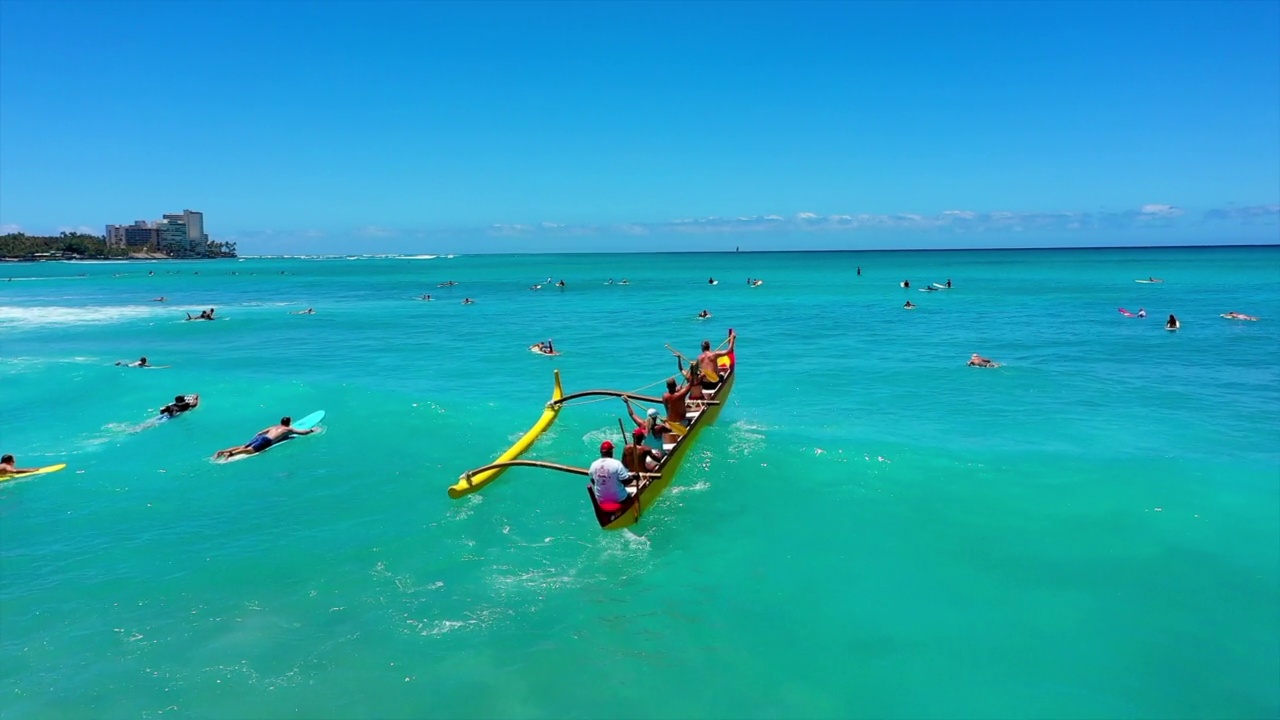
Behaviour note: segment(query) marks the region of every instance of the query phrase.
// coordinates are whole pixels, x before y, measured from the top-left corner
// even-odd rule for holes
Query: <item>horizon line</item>
[[[253,259],[319,257],[325,258],[358,257],[380,257],[390,259],[430,255],[434,258],[468,256],[538,255],[632,255],[747,254],[814,253],[849,253],[972,252],[1025,251],[1172,249],[1227,249],[1250,248],[1280,248],[1280,241],[1257,243],[1154,245],[1051,246],[948,248],[794,249],[778,250],[678,250],[648,251],[543,251],[507,252],[454,252],[378,253],[354,253],[350,252],[305,254],[296,253],[280,254],[251,254],[241,255],[236,258],[209,258],[214,259]],[[156,258],[124,258],[144,260]],[[166,258],[171,259],[201,259],[197,258]]]

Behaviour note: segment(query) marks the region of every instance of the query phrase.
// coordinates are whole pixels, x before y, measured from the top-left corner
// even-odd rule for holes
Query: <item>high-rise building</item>
[[[127,248],[142,251],[155,249],[158,239],[158,232],[154,224],[139,220],[130,225],[107,225],[105,234],[108,247]]]
[[[136,250],[158,250],[172,256],[189,257],[202,257],[208,255],[209,239],[203,228],[203,216],[201,212],[186,209],[181,213],[164,214],[162,220],[153,222],[139,220],[128,226],[106,225],[106,240],[109,247],[125,247]]]

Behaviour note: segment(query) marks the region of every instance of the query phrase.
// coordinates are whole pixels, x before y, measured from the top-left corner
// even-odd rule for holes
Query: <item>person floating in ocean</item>
[[[5,454],[0,457],[0,476],[32,472],[36,471],[40,468],[20,468],[16,467],[16,460],[13,454]]]
[[[1137,318],[1144,318],[1146,317],[1146,313],[1144,308],[1140,308],[1136,315]]]
[[[298,311],[293,311],[289,314],[298,315],[313,315],[315,312],[313,308],[307,308],[306,310]]]
[[[540,284],[537,284],[530,286],[529,290],[538,290],[542,289],[543,286]]]
[[[608,285],[612,285],[614,284],[614,280],[611,278],[604,284]]]
[[[1164,282],[1163,279],[1162,279],[1151,277],[1149,275],[1148,282],[1153,283],[1160,283]]]
[[[199,403],[199,394],[176,395],[173,402],[165,406],[159,411],[162,418],[173,418],[180,414],[195,408]]]
[[[662,453],[644,444],[647,434],[643,428],[637,427],[632,431],[632,443],[623,448],[622,463],[627,470],[633,473],[650,472],[657,469],[662,457]]]
[[[188,311],[186,320],[190,321],[193,320],[214,320],[215,308],[209,308],[208,310],[200,312],[198,316],[192,317]]]
[[[623,278],[620,282],[621,285],[629,285],[629,281],[627,278]]]
[[[904,303],[903,309],[915,309],[917,306],[910,301],[909,300]]]
[[[752,278],[748,277],[746,281],[746,283],[748,286],[752,285],[754,281],[753,280]]]
[[[154,271],[149,271],[148,274],[148,276],[154,276]]]
[[[1178,330],[1180,327],[1180,323],[1174,315],[1170,314],[1168,319],[1166,323],[1166,329],[1171,330]]]
[[[464,305],[474,304],[474,301],[469,298],[465,298],[462,302],[463,306]]]
[[[999,364],[976,353],[973,353],[967,364],[972,367],[993,368],[999,367]]]
[[[286,416],[281,418],[280,423],[259,431],[248,443],[218,451],[214,455],[214,459],[223,459],[246,454],[254,454],[264,450],[283,439],[296,435],[306,435],[315,432],[315,428],[300,430],[291,427],[291,417]]]
[[[535,346],[530,346],[543,354],[550,355],[556,355],[558,354],[553,347],[552,340],[548,339],[549,340],[538,342]]]
[[[699,313],[698,317],[701,319],[706,319],[712,317],[712,314],[708,310],[704,309]]]
[[[713,277],[710,277],[707,284],[714,285],[717,283]]]
[[[562,288],[566,287],[566,282],[562,279],[556,283],[556,287]]]
[[[945,284],[946,288],[951,289],[952,287],[952,282],[950,278],[948,278]]]
[[[910,284],[909,280],[905,280],[901,283],[901,287],[910,289]]]
[[[138,361],[127,363],[123,361],[118,361],[114,364],[117,366],[132,367],[144,368],[149,367],[147,358],[143,355]]]
[[[423,294],[419,299],[425,301],[430,301],[432,300],[431,295],[427,294]]]
[[[613,458],[614,445],[607,440],[600,444],[600,457],[589,466],[588,471],[594,496],[598,503],[616,505],[630,498],[634,490],[625,484],[631,477],[630,472],[617,460]]]
[[[1222,318],[1237,320],[1256,321],[1260,318],[1234,311],[1230,311],[1221,315]]]
[[[856,274],[860,277],[862,275],[861,268],[859,265],[856,270]]]
[[[160,297],[152,299],[152,302],[166,302],[166,297],[164,296],[160,296]]]

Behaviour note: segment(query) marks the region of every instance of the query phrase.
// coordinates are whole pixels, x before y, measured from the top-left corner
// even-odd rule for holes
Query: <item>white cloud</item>
[[[819,217],[817,214],[810,212],[800,212],[795,216],[799,219],[806,220],[815,219]]]
[[[1163,204],[1148,204],[1141,207],[1141,213],[1146,216],[1155,217],[1176,217],[1183,214],[1183,210],[1174,206]]]
[[[393,237],[399,234],[398,232],[390,229],[373,225],[360,228],[355,231],[356,235],[361,237],[378,238]]]
[[[22,227],[16,224],[9,223],[7,224],[0,224],[0,234],[10,234],[23,232]]]

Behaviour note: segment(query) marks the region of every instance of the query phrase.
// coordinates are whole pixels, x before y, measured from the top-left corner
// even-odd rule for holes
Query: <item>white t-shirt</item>
[[[597,502],[621,502],[629,497],[630,493],[623,483],[630,478],[630,473],[619,460],[607,457],[601,457],[593,462],[588,469]]]

